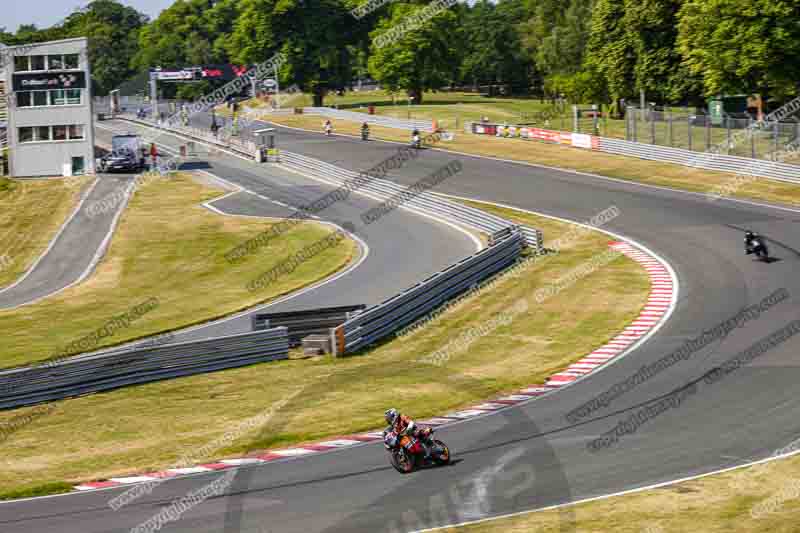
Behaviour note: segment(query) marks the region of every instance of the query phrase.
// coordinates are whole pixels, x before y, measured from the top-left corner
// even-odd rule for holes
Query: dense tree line
[[[289,58],[279,74],[282,84],[297,84],[321,103],[327,92],[348,87],[356,77],[373,77],[390,90],[407,93],[419,103],[425,90],[454,86],[501,85],[517,92],[565,96],[573,101],[615,103],[646,93],[649,100],[665,103],[699,103],[708,96],[717,94],[758,93],[777,102],[797,95],[800,70],[800,0],[505,0],[458,3],[425,19],[414,18],[430,12],[431,0],[399,0],[385,3],[358,19],[350,12],[366,0],[178,0],[154,21],[114,0],[96,0],[52,28],[40,29],[24,25],[13,35],[0,30],[0,41],[11,44],[82,35],[89,36],[97,92],[103,94],[136,74],[158,65],[165,68],[218,63],[255,64],[281,50]],[[204,84],[182,84],[175,89],[188,96],[209,90]]]

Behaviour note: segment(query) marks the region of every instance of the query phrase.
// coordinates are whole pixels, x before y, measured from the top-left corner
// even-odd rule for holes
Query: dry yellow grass
[[[19,180],[0,178],[0,288],[10,285],[22,275],[44,251],[66,219],[73,211],[86,187],[94,180],[90,177],[78,177],[68,180],[55,179],[47,180]]]
[[[243,217],[227,217],[208,210],[200,204],[225,193],[196,182],[187,175],[179,175],[171,180],[152,180],[137,191],[123,215],[108,252],[95,271],[86,281],[41,302],[10,311],[0,312],[0,336],[3,340],[0,367],[24,364],[51,358],[63,348],[97,330],[114,317],[151,298],[158,298],[157,308],[88,349],[94,349],[214,319],[297,290],[332,274],[348,264],[357,252],[357,244],[347,239],[300,264],[293,272],[282,276],[264,288],[253,292],[247,290],[246,284],[304,247],[328,235],[333,230],[316,222],[300,224],[241,261],[230,265],[223,256],[226,252],[270,227],[272,222]]]
[[[566,530],[578,533],[681,533],[701,531],[705,533],[750,533],[758,531],[768,531],[776,533],[791,533],[799,531],[798,520],[800,513],[800,455],[790,458],[686,482],[667,487],[577,505],[571,508],[574,518],[565,523],[567,515],[556,510],[540,512],[463,527],[443,530],[449,533],[553,533]]]
[[[282,361],[130,388],[59,402],[51,412],[12,434],[4,444],[5,469],[0,470],[0,485],[6,490],[48,491],[56,481],[77,482],[175,466],[183,460],[194,464],[272,447],[294,444],[381,427],[383,411],[392,403],[419,418],[445,413],[500,393],[535,384],[604,343],[637,316],[646,298],[649,280],[639,265],[623,256],[539,305],[533,299],[535,290],[565,271],[608,249],[607,236],[590,231],[562,248],[562,253],[537,260],[516,277],[503,279],[492,290],[468,299],[426,327],[396,342],[388,342],[357,356],[336,359],[328,357]],[[454,351],[442,367],[415,362],[521,301],[528,301],[529,309],[472,343],[466,350]],[[570,226],[557,221],[493,208],[486,209],[542,228],[551,240],[563,235]],[[256,428],[242,434],[228,445],[205,446],[249,419],[261,415]],[[319,417],[320,412],[334,412],[337,417]],[[7,421],[12,413],[0,413],[0,422]]]
[[[614,178],[696,192],[709,193],[719,190],[732,190],[731,197],[796,205],[800,205],[800,186],[765,179],[743,180],[741,186],[736,187],[738,182],[734,174],[708,171],[673,164],[661,163],[520,139],[501,139],[493,137],[456,132],[454,141],[440,141],[436,148],[538,164],[593,173]],[[309,115],[268,115],[263,118],[279,124],[321,132],[322,117]],[[372,138],[406,142],[410,139],[408,132],[372,125],[370,130]],[[334,120],[334,132],[360,136],[360,124],[341,120]]]

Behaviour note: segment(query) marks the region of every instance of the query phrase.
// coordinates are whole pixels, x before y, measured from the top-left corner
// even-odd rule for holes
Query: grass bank
[[[357,245],[348,239],[301,263],[292,273],[283,275],[262,289],[250,292],[246,284],[301,249],[329,234],[331,228],[315,223],[305,223],[297,226],[258,251],[233,264],[227,262],[224,255],[230,249],[268,229],[273,222],[241,217],[227,217],[211,211],[201,205],[225,192],[196,182],[189,175],[181,174],[175,178],[150,180],[136,192],[122,217],[109,249],[95,271],[86,281],[39,303],[0,313],[0,336],[3,340],[0,366],[7,367],[48,359],[101,328],[113,318],[150,299],[157,298],[158,306],[124,328],[79,351],[91,350],[227,315],[296,290],[332,274],[348,264],[357,252]]]
[[[124,389],[55,403],[53,409],[11,434],[3,444],[7,467],[0,471],[0,484],[4,491],[35,491],[45,484],[65,481],[73,483],[195,463],[380,427],[384,410],[391,404],[420,419],[463,407],[496,394],[535,384],[603,344],[637,316],[647,297],[649,280],[639,265],[622,256],[538,305],[533,298],[536,290],[607,249],[608,236],[590,231],[563,245],[561,253],[534,261],[513,277],[504,277],[491,291],[467,299],[447,311],[437,320],[397,342],[387,342],[370,351],[347,358],[322,357],[281,361]],[[549,242],[568,232],[570,224],[501,209],[485,209],[543,229]],[[447,360],[437,366],[417,361],[465,336],[490,320],[498,326],[451,352]],[[32,409],[0,414],[0,423],[28,412]],[[232,442],[209,445],[227,433],[237,436]],[[243,422],[258,417],[248,431],[238,431]],[[515,310],[511,321],[494,320]],[[337,417],[320,417],[319,412],[336,412]],[[520,313],[520,301],[528,303]]]
[[[81,177],[68,180],[57,179],[47,180],[18,180],[0,177],[0,288],[6,287],[19,279],[45,250],[67,218],[72,213],[85,189],[94,180],[89,177]]]
[[[764,179],[741,179],[730,173],[714,172],[666,163],[662,163],[521,139],[506,139],[455,132],[455,140],[438,142],[437,148],[581,171],[624,180],[694,192],[709,193],[721,190],[734,197],[793,205],[800,205],[800,186]],[[308,115],[266,115],[265,119],[275,123],[320,132],[323,117]],[[370,130],[372,138],[403,142],[409,142],[409,132],[371,125]],[[334,119],[334,132],[360,136],[360,123]]]

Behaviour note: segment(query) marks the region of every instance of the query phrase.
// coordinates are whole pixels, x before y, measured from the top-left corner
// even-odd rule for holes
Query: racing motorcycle
[[[434,428],[428,428],[428,441],[431,447],[430,454],[427,458],[425,447],[419,438],[407,434],[399,435],[391,428],[387,428],[384,432],[384,445],[389,453],[392,466],[400,473],[407,474],[418,468],[436,465],[447,465],[452,457],[448,446],[440,440],[431,438]]]
[[[745,252],[748,256],[750,254],[755,254],[758,258],[766,260],[769,256],[768,248],[764,239],[759,234],[748,233],[745,238]]]
[[[421,138],[419,133],[418,130],[414,130],[412,134],[412,139],[410,144],[412,148],[419,149],[421,149]]]

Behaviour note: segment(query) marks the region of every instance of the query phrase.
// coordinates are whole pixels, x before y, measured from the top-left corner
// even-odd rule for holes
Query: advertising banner
[[[185,71],[158,71],[155,73],[158,80],[171,81],[189,81],[194,79],[194,72],[190,71]]]
[[[38,90],[61,89],[78,89],[87,87],[85,72],[77,72],[73,73],[52,73],[30,74],[14,74],[12,85],[14,91],[27,91]]]
[[[582,134],[572,133],[572,145],[576,147],[588,149],[592,149],[592,136],[587,134]]]
[[[214,79],[224,81],[231,81],[239,77],[248,72],[249,67],[241,65],[219,64],[215,65],[205,65],[200,68],[200,74],[202,79]]]

